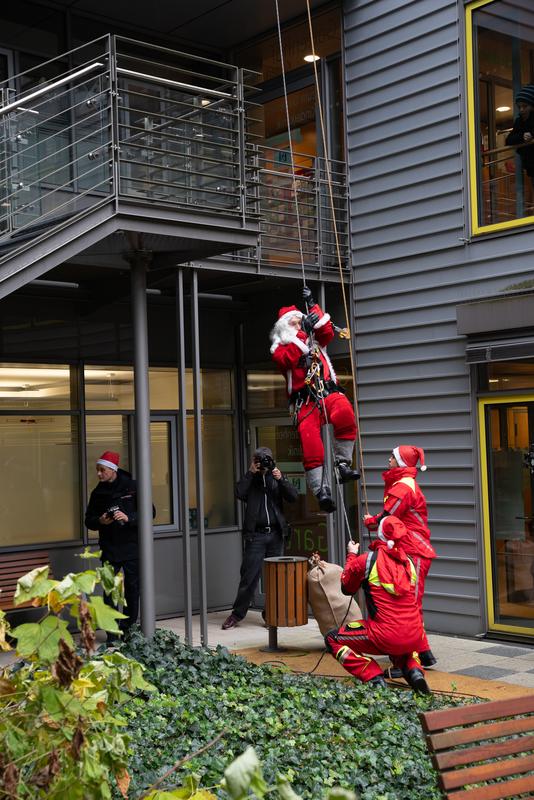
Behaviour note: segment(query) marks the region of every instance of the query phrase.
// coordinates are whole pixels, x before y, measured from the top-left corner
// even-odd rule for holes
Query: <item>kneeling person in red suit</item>
[[[417,653],[421,650],[424,632],[421,617],[415,596],[416,574],[414,565],[403,549],[403,543],[408,533],[404,524],[394,517],[387,517],[382,522],[377,539],[371,543],[369,551],[358,556],[359,544],[350,541],[347,546],[348,554],[344,570],[341,577],[342,591],[349,596],[356,593],[361,586],[364,590],[369,619],[348,622],[340,628],[329,632],[325,637],[326,647],[349,673],[365,683],[385,686],[384,674],[377,662],[370,656],[384,654],[389,656],[395,667],[399,668],[409,685],[418,693],[430,694]]]

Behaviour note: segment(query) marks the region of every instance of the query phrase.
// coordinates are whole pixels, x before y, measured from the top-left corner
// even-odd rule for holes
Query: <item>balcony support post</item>
[[[151,638],[155,631],[155,592],[152,496],[152,482],[150,424],[148,338],[146,287],[146,273],[152,254],[143,252],[135,252],[127,256],[131,266],[131,291],[134,344],[135,437],[138,520],[141,596],[141,628],[146,637]]]

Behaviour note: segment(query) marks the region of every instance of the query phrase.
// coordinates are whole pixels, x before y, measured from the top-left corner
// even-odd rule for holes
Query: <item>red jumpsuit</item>
[[[426,578],[436,553],[430,542],[430,531],[428,525],[428,515],[425,497],[415,479],[417,472],[416,467],[395,467],[382,473],[385,486],[384,495],[384,509],[378,514],[364,519],[364,523],[369,530],[376,530],[385,512],[396,517],[402,521],[408,530],[408,536],[403,538],[403,549],[415,564],[417,577],[415,596],[423,619],[422,603]],[[424,636],[424,645],[421,652],[431,650],[425,633]]]
[[[343,592],[353,594],[364,584],[368,571],[366,590],[369,619],[352,621],[324,636],[327,647],[348,672],[364,682],[383,674],[378,662],[363,654],[387,654],[396,668],[404,669],[422,668],[416,655],[422,647],[424,632],[418,607],[415,598],[415,568],[399,544],[389,550],[386,543],[376,540],[368,553],[359,555],[349,554],[341,578]],[[369,561],[374,552],[378,554],[369,572]]]
[[[303,454],[303,464],[306,471],[324,465],[324,450],[321,434],[321,426],[327,421],[333,425],[335,439],[355,441],[357,431],[353,408],[347,397],[343,393],[333,390],[318,405],[309,395],[298,409],[297,423]],[[294,393],[306,389],[305,380],[309,371],[305,358],[310,352],[310,341],[308,335],[300,329],[290,343],[276,343],[271,350],[273,360],[286,379],[288,396],[291,398]],[[326,345],[334,338],[335,332],[329,316],[317,304],[309,309],[309,313],[315,313],[320,317],[314,328],[314,337],[321,369],[321,378],[324,383],[330,382],[331,387],[336,383],[336,375],[326,351]]]

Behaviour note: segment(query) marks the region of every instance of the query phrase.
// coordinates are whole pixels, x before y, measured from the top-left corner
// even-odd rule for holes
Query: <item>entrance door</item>
[[[480,409],[485,553],[488,578],[488,612],[490,629],[534,635],[534,520],[533,499],[534,477],[534,397],[510,397],[480,400]]]
[[[298,489],[299,495],[296,503],[284,505],[285,516],[292,529],[291,539],[285,550],[286,555],[304,556],[309,557],[314,550],[319,551],[325,560],[331,560],[332,556],[327,529],[327,516],[319,511],[316,501],[306,490],[306,483],[304,469],[302,463],[302,453],[297,430],[288,421],[272,419],[270,420],[251,420],[250,427],[252,438],[252,451],[258,446],[265,446],[271,449],[277,465],[284,474]]]

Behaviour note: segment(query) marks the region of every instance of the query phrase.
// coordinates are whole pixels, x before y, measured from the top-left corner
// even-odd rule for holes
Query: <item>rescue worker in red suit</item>
[[[335,336],[334,328],[329,316],[316,304],[308,287],[304,287],[303,298],[309,310],[306,316],[293,305],[280,308],[278,315],[278,320],[271,332],[271,353],[273,360],[286,379],[290,403],[293,407],[303,453],[303,461],[308,486],[317,498],[321,509],[330,514],[336,507],[324,472],[324,448],[321,436],[321,426],[326,423],[332,423],[334,431],[334,452],[337,480],[341,483],[359,478],[359,473],[351,467],[357,429],[353,407],[338,384],[335,373],[325,347]]]
[[[417,653],[421,649],[424,632],[415,594],[416,575],[414,565],[403,549],[408,534],[405,525],[394,517],[386,517],[381,523],[377,539],[372,542],[368,552],[358,556],[359,543],[349,542],[347,548],[348,554],[344,570],[341,576],[343,594],[354,594],[362,586],[365,596],[369,619],[351,621],[326,634],[325,641],[327,648],[351,675],[363,682],[373,685],[385,686],[384,674],[378,663],[369,655],[387,654],[415,692],[426,694],[430,693]]]
[[[423,609],[422,604],[426,577],[436,553],[430,542],[430,534],[426,499],[416,480],[418,461],[422,472],[426,470],[424,453],[423,449],[413,446],[401,445],[394,448],[389,459],[389,467],[382,475],[385,484],[384,495],[384,505],[381,512],[375,516],[365,515],[362,521],[370,531],[376,531],[381,520],[388,515],[393,515],[405,524],[409,534],[402,547],[415,564],[417,576],[416,597],[423,621]],[[430,667],[437,663],[425,633],[423,647],[419,654],[423,667]],[[392,677],[398,676],[393,672]]]

